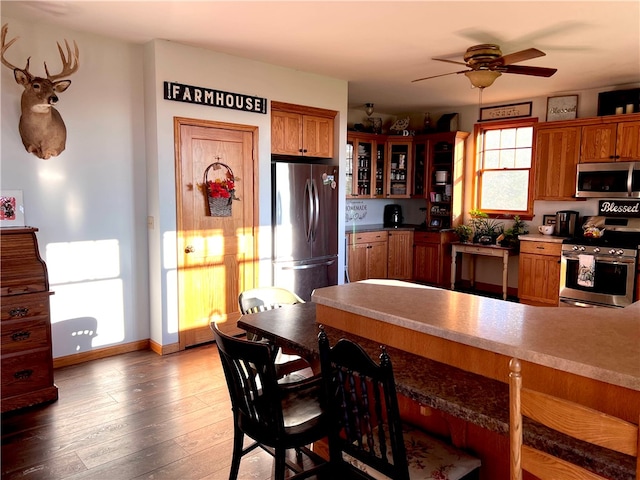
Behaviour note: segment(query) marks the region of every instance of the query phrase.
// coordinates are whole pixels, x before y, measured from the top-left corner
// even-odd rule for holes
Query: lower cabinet
[[[450,244],[453,240],[454,234],[448,231],[440,232],[414,232],[413,255],[413,280],[449,289],[451,276],[451,248]]]
[[[518,298],[523,303],[553,305],[558,305],[559,297],[560,271],[561,249],[562,245],[558,243],[521,240],[520,245],[518,280]]]
[[[388,247],[387,276],[391,279],[408,280],[412,279],[412,275],[413,257],[412,250],[414,238],[414,232],[410,230],[405,231],[392,231],[388,232]]]
[[[348,234],[348,260],[347,264],[349,280],[352,282],[373,278],[387,278],[388,244],[388,235],[387,231],[377,231],[373,232],[368,232]]]

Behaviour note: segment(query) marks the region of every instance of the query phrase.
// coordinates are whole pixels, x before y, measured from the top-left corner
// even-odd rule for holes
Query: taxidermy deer
[[[19,131],[26,150],[40,158],[45,159],[58,155],[65,149],[66,141],[66,128],[60,113],[53,107],[59,100],[57,94],[65,91],[70,86],[71,80],[60,80],[69,76],[77,71],[79,66],[79,50],[74,40],[74,53],[65,39],[66,55],[58,42],[57,44],[62,62],[62,71],[55,75],[50,75],[45,61],[44,65],[47,78],[37,77],[29,73],[29,56],[24,70],[16,67],[7,61],[4,56],[6,51],[19,37],[14,38],[7,43],[6,39],[8,28],[6,23],[1,29],[1,42],[0,59],[3,64],[13,70],[16,82],[25,88],[21,98],[21,115],[19,125]]]

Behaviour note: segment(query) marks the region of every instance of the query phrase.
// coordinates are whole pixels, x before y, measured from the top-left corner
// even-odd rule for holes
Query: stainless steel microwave
[[[576,187],[576,197],[581,198],[640,198],[640,161],[636,162],[615,162],[593,163],[584,163],[578,164],[577,170]]]

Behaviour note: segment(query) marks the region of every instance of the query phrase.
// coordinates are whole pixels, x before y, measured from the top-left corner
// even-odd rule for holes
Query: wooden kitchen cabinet
[[[413,280],[419,282],[442,287],[449,288],[451,276],[451,243],[454,239],[454,235],[452,231],[431,232],[417,231],[414,234],[413,257]]]
[[[541,123],[534,127],[536,139],[534,189],[534,200],[575,200],[577,166],[580,156],[580,150],[581,126],[554,126],[548,123]]]
[[[385,173],[386,188],[384,193],[387,198],[409,198],[411,193],[412,179],[411,181],[412,163],[412,140],[387,139],[387,161]]]
[[[520,246],[518,280],[518,296],[521,303],[536,305],[558,305],[560,277],[561,243],[520,240]]]
[[[338,112],[313,107],[301,106],[277,102],[271,102],[271,154],[326,158],[333,158],[334,150],[334,118]]]
[[[1,294],[0,321],[1,345],[1,411],[5,412],[58,399],[58,390],[54,383],[49,300],[50,294],[46,267],[39,254],[35,227],[7,227],[0,230],[0,290]]]
[[[613,118],[600,117],[600,122],[582,126],[581,137],[580,163],[599,162],[628,161],[637,161],[640,153],[640,115],[629,114],[622,117],[618,116]]]
[[[346,182],[345,186],[347,198],[382,198],[384,191],[385,150],[385,137],[380,135],[361,133],[349,133],[347,134],[346,175]]]
[[[410,280],[413,274],[413,252],[414,232],[410,230],[405,230],[401,231],[388,231],[388,248],[387,277],[391,279]]]
[[[373,232],[353,233],[347,235],[348,245],[347,260],[348,277],[351,282],[373,278],[387,278],[388,250],[388,235],[387,231],[377,231]]]

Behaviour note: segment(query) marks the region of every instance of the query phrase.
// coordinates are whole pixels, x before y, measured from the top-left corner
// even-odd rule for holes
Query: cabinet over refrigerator
[[[274,285],[291,289],[306,301],[310,300],[311,294],[315,288],[337,284],[338,248],[338,166],[316,163],[302,163],[298,160],[285,160],[272,160],[272,217]]]

